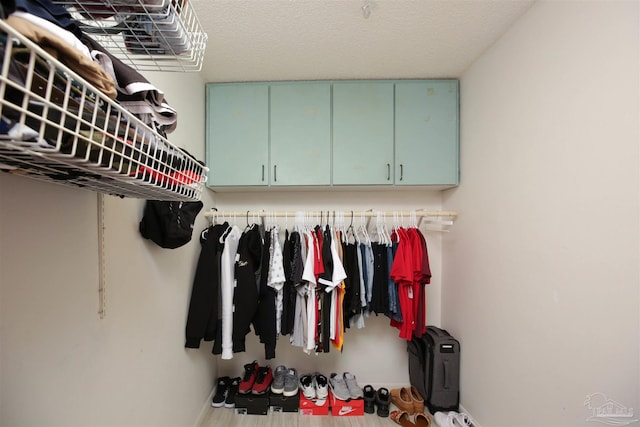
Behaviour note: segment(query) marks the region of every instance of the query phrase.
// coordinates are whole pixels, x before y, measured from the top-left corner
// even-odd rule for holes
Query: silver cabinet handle
[[[388,182],[390,179],[390,163],[387,163],[387,173],[388,171],[387,177]]]
[[[263,163],[262,168],[262,182],[266,181],[265,180],[265,167]]]
[[[277,180],[277,165],[274,165],[274,182],[278,181]]]
[[[403,164],[400,164],[400,181],[404,180],[403,179]]]

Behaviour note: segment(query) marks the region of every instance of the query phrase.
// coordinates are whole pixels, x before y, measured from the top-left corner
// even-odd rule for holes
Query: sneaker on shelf
[[[300,388],[304,397],[311,400],[316,398],[316,394],[315,377],[309,374],[307,375],[303,375],[300,379]]]
[[[271,367],[267,366],[265,367],[259,367],[258,370],[255,382],[254,382],[252,390],[252,394],[257,395],[261,395],[266,393],[269,389],[271,385],[273,378]]]
[[[313,376],[315,384],[315,390],[317,398],[321,400],[324,400],[328,398],[328,384],[327,377],[319,373],[317,373]]]
[[[364,405],[364,412],[370,414],[376,413],[375,412],[376,390],[372,385],[365,385],[363,389]]]
[[[284,365],[278,365],[273,372],[273,381],[271,385],[271,391],[275,394],[282,394],[284,390],[285,376],[287,369]]]
[[[285,374],[285,381],[283,395],[288,397],[290,396],[294,396],[298,393],[299,383],[299,379],[297,371],[295,368],[288,368]]]
[[[238,392],[241,394],[246,394],[250,393],[255,382],[259,367],[257,361],[253,361],[252,363],[246,364],[244,366],[245,371],[239,386]]]
[[[361,387],[357,383],[356,376],[348,372],[344,372],[344,380],[348,388],[349,394],[352,399],[359,399],[363,397],[363,392]]]
[[[329,378],[329,386],[331,389],[333,394],[336,399],[345,401],[350,399],[351,396],[343,375],[339,375],[335,373],[332,373]]]
[[[218,377],[215,395],[213,397],[211,404],[212,407],[223,407],[225,403],[225,400],[228,394],[230,383],[230,379],[228,376]]]
[[[240,377],[230,378],[229,389],[226,398],[224,402],[224,406],[228,408],[235,408],[235,398],[238,391],[239,386],[241,379]]]

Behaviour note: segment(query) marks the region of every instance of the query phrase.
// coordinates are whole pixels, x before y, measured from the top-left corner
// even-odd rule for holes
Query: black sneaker
[[[364,412],[370,414],[375,413],[375,409],[376,395],[377,393],[374,387],[370,385],[366,385],[363,389],[364,399]]]
[[[381,417],[389,417],[389,406],[391,402],[391,398],[389,390],[383,387],[376,392],[377,415]]]
[[[235,407],[235,397],[238,391],[240,381],[240,377],[236,377],[231,379],[230,380],[228,392],[224,403],[224,407],[231,408]]]
[[[216,392],[212,400],[211,407],[221,407],[225,405],[225,399],[227,398],[230,382],[230,378],[226,376],[222,377],[219,377],[217,383]]]

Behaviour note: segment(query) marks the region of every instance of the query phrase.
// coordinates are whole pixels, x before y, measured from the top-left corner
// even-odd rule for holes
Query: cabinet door
[[[331,167],[330,160],[331,138],[330,107],[331,107],[330,92],[331,87],[329,83],[317,83],[297,82],[293,83],[271,84],[270,89],[270,181],[272,186],[299,185],[330,185],[330,175]]]
[[[394,136],[393,129],[393,82],[335,82],[333,88],[333,185],[366,185],[393,184],[393,140]]]
[[[459,126],[458,113],[458,82],[450,80],[411,82],[398,82],[395,86],[395,154],[396,158],[395,185],[458,185]]]
[[[207,152],[207,164],[210,169],[208,181],[209,186],[245,186],[268,185],[268,84],[209,84],[207,88],[207,122],[206,126]]]

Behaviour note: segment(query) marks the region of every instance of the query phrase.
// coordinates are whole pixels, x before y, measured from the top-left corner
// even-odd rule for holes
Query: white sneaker
[[[474,425],[470,417],[465,413],[457,413],[453,412],[454,416],[453,422],[453,426],[456,427],[460,426],[461,427],[473,427]]]
[[[316,373],[313,378],[315,389],[316,394],[318,399],[323,400],[327,399],[328,395],[328,382],[326,376],[319,373]]]
[[[438,427],[456,427],[454,421],[456,413],[452,411],[447,413],[443,412],[436,412],[434,415],[434,420]]]
[[[300,388],[305,398],[311,400],[316,398],[316,390],[314,378],[312,375],[303,375],[300,379]]]

